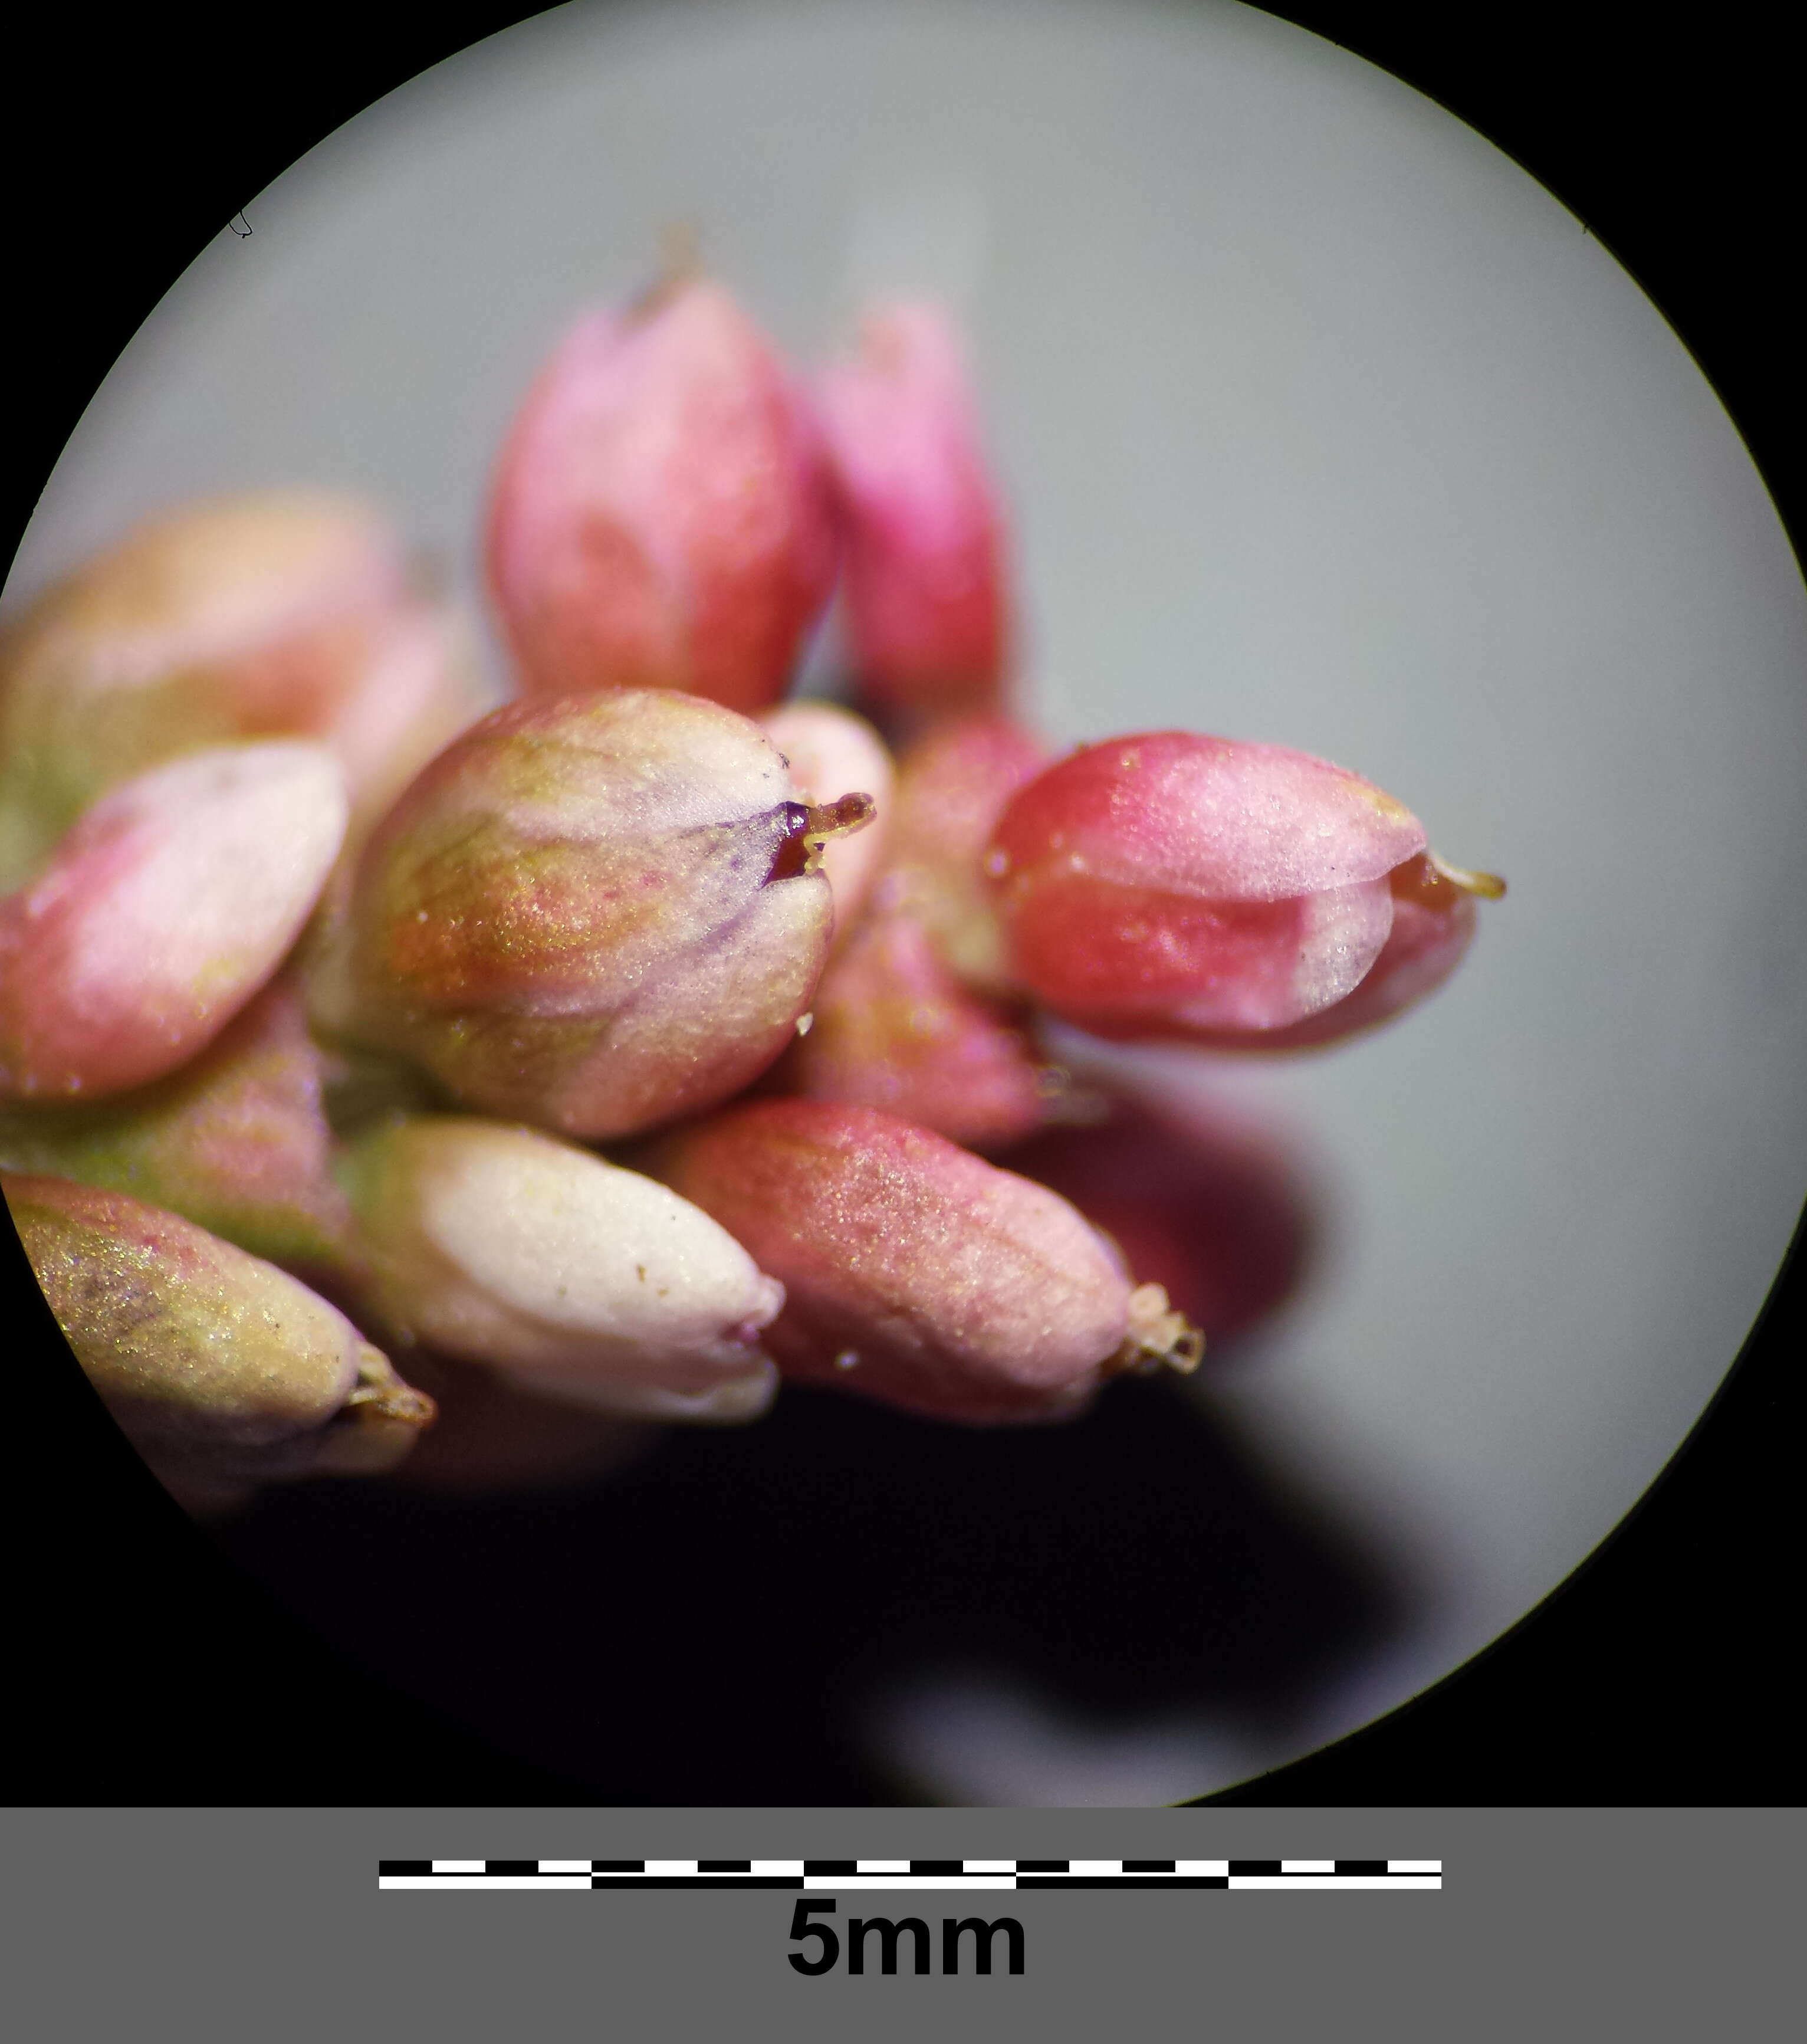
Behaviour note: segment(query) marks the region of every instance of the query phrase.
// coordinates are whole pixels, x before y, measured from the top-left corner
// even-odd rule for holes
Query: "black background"
[[[501,1758],[332,1659],[264,1600],[180,1517],[114,1432],[67,1355],[11,1238],[0,1242],[5,1285],[10,1737],[1,1797],[17,1804],[593,1801],[596,1791]],[[1799,1601],[1799,1373],[1787,1335],[1801,1287],[1797,1264],[1723,1394],[1675,1465],[1608,1546],[1504,1642],[1434,1690],[1369,1730],[1221,1800],[1309,1804],[1792,1803],[1801,1800],[1797,1697],[1783,1650]],[[24,356],[9,378],[3,539],[9,555],[81,408],[156,299],[228,217],[323,135],[419,70],[531,10],[451,4],[400,27],[389,9],[322,2],[229,18],[71,9],[40,21],[36,48],[10,49],[6,133],[7,324]],[[1744,435],[1798,544],[1803,501],[1794,307],[1804,177],[1785,13],[1744,2],[1655,17],[1616,6],[1483,4],[1436,11],[1300,2],[1277,10],[1394,71],[1490,136],[1572,208],[1632,273],[1686,341]]]

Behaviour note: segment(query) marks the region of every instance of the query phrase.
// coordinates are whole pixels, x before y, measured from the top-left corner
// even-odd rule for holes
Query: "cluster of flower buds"
[[[677,275],[634,305],[576,325],[529,390],[499,459],[487,507],[487,574],[512,671],[486,688],[454,609],[423,589],[396,536],[361,505],[291,494],[209,503],[152,522],[28,607],[0,640],[0,1168],[15,1220],[57,1320],[105,1400],[173,1489],[200,1508],[282,1477],[390,1468],[420,1436],[419,1478],[465,1487],[558,1480],[620,1460],[640,1422],[752,1420],[786,1380],[846,1389],[926,1417],[981,1426],[1068,1418],[1121,1372],[1180,1369],[1278,1304],[1302,1267],[1304,1209],[1285,1165],[1247,1131],[1078,1082],[1048,1048],[1044,1027],[1261,1052],[1334,1042],[1393,1016],[1452,971],[1497,882],[1439,861],[1409,811],[1356,774],[1285,747],[1168,731],[1114,737],[1060,755],[1022,720],[1007,531],[958,336],[934,306],[877,308],[850,359],[800,378],[718,286]],[[844,701],[785,699],[834,592]]]

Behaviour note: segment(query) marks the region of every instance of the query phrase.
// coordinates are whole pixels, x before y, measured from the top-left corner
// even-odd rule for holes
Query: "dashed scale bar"
[[[1078,1888],[1352,1889],[1441,1889],[1441,1860],[873,1859],[384,1860],[379,1864],[379,1887],[384,1889],[773,1888],[799,1891]]]

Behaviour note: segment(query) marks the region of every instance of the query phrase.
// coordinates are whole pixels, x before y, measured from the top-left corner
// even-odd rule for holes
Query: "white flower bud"
[[[777,1376],[758,1339],[783,1307],[784,1291],[717,1223],[666,1188],[566,1143],[523,1128],[468,1116],[420,1116],[389,1121],[347,1146],[341,1173],[361,1225],[375,1307],[401,1336],[496,1369],[537,1394],[643,1418],[735,1421],[754,1417],[771,1401]]]

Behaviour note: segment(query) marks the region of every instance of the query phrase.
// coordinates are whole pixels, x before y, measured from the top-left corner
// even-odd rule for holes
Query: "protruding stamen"
[[[807,805],[792,801],[784,805],[786,834],[776,854],[769,879],[788,879],[820,871],[823,847],[831,840],[856,832],[871,822],[877,813],[874,798],[861,792],[845,795],[831,804]]]
[[[1180,1313],[1172,1308],[1164,1288],[1154,1283],[1138,1286],[1130,1300],[1128,1328],[1122,1349],[1106,1367],[1107,1375],[1132,1371],[1145,1374],[1164,1365],[1180,1374],[1189,1374],[1197,1369],[1205,1350],[1205,1335]]]
[[[1427,855],[1431,865],[1442,878],[1467,893],[1485,899],[1500,899],[1508,892],[1505,878],[1487,872],[1460,868],[1443,860],[1433,851]]]

